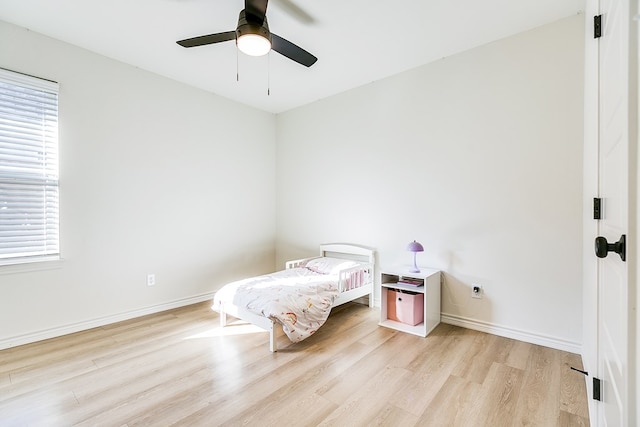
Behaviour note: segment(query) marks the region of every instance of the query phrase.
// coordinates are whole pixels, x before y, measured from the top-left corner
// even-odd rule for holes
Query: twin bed
[[[212,308],[220,314],[221,327],[227,326],[227,314],[246,321],[270,332],[269,349],[273,352],[277,351],[276,326],[279,325],[292,342],[298,342],[312,335],[328,318],[331,308],[368,295],[369,306],[373,306],[374,298],[374,271],[375,253],[373,249],[351,244],[334,243],[320,245],[320,256],[286,262],[286,270],[241,280],[227,284],[215,294]]]

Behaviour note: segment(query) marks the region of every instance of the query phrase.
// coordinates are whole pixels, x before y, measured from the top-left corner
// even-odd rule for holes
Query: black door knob
[[[618,253],[623,261],[626,261],[626,235],[622,235],[618,242],[612,243],[608,243],[606,238],[600,236],[595,239],[595,252],[597,257],[601,258],[605,258],[608,254],[608,252],[614,252]]]

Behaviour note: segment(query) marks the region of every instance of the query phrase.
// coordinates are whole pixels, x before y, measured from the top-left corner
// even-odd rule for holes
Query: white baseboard
[[[16,336],[0,340],[0,350],[18,346],[65,335],[135,318],[164,311],[189,305],[205,301],[213,298],[214,292],[208,293],[181,299],[170,302],[147,307],[113,315],[98,318],[31,333]]]
[[[445,323],[508,338],[552,348],[577,354],[582,354],[582,348],[580,343],[565,340],[554,337],[494,324],[460,316],[441,313],[441,321]]]

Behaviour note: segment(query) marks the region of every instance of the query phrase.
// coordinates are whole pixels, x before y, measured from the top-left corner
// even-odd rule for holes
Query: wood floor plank
[[[518,402],[521,394],[524,381],[524,371],[501,363],[494,363],[486,379],[481,388],[481,395],[477,396],[481,403],[480,409],[474,416],[476,420],[481,420],[484,425],[499,427],[512,427]]]
[[[212,322],[218,321],[216,317],[212,315],[211,316],[200,320],[177,319],[170,329],[167,329],[152,335],[151,334],[128,340],[119,339],[117,345],[113,345],[101,352],[96,352],[93,358],[94,362],[98,367],[102,367],[117,363],[132,358],[157,351],[165,347],[171,343],[178,343],[197,333],[203,333],[202,328],[210,327]]]
[[[225,423],[246,425],[250,424],[271,423],[276,424],[279,419],[290,419],[296,414],[305,414],[311,406],[301,408],[301,403],[308,402],[319,402],[325,412],[318,408],[314,408],[315,416],[323,415],[321,419],[336,408],[337,404],[314,392],[330,378],[344,375],[349,368],[360,361],[370,352],[370,348],[359,342],[355,342],[334,357],[321,359],[315,366],[311,366],[301,375],[294,378],[289,382],[277,388],[263,399],[259,400],[232,419],[228,419]]]
[[[557,425],[559,426],[578,427],[589,427],[590,425],[588,417],[584,417],[566,412],[567,411],[560,411],[560,413]]]
[[[3,387],[5,387],[11,384],[11,380],[9,372],[0,374],[0,388]]]
[[[54,363],[49,367],[41,366],[32,372],[22,370],[14,375],[14,373],[10,373],[12,383],[1,388],[2,393],[2,397],[0,401],[0,409],[3,402],[21,396],[32,394],[35,396],[39,395],[43,389],[51,388],[55,389],[60,383],[86,373],[94,371],[96,367],[92,361],[87,359],[73,361],[67,364],[59,362]]]
[[[211,347],[194,342],[183,343],[175,348],[169,348],[163,352],[155,353],[153,360],[146,357],[135,359],[133,368],[129,367],[125,368],[125,373],[137,370],[138,374],[127,374],[126,392],[120,391],[118,387],[92,387],[91,391],[83,390],[79,398],[82,403],[87,399],[87,404],[83,405],[85,409],[80,415],[74,414],[74,420],[81,419],[89,425],[95,423],[99,424],[104,419],[116,419],[123,422],[130,420],[136,421],[139,414],[156,414],[164,412],[168,408],[175,408],[174,402],[187,400],[194,395],[197,402],[215,397],[211,389],[212,382],[219,387],[219,393],[223,395],[229,390],[239,389],[243,386],[240,381],[243,359],[238,357],[238,352],[257,351],[257,343],[262,343],[262,339],[246,338],[237,341],[247,345],[238,349],[234,346],[232,351],[212,351]],[[218,342],[218,348],[225,349],[231,348]],[[150,362],[143,367],[138,363],[145,360]],[[105,407],[113,408],[106,412],[99,409]],[[112,367],[103,370],[107,376]],[[105,382],[99,378],[97,384]],[[167,364],[166,360],[171,360],[172,364]],[[93,408],[89,413],[86,408]],[[119,363],[115,368],[122,367]]]
[[[473,342],[473,335],[453,333],[436,335],[429,340],[425,340],[420,353],[407,367],[413,374],[404,388],[400,390],[391,398],[390,402],[400,408],[417,416],[421,416],[440,391],[454,369],[464,357]],[[441,328],[446,331],[451,329]]]
[[[522,370],[526,369],[527,364],[530,350],[531,344],[520,341],[513,340],[513,344],[505,362],[505,364],[511,367]]]
[[[582,392],[585,388],[585,378],[583,374],[571,369],[573,367],[582,370],[583,366],[580,356],[566,352],[562,352],[562,361],[560,403],[560,410],[584,418],[588,418],[588,406],[586,400],[581,398]]]
[[[542,425],[546,426],[589,425],[585,384],[582,375],[570,370],[570,366],[581,367],[580,356],[441,323],[428,337],[422,338],[378,326],[379,310],[352,303],[336,308],[325,325],[308,339],[296,344],[281,336],[277,354],[268,352],[268,333],[234,320],[231,327],[220,329],[218,315],[211,311],[209,301],[54,339],[0,351],[0,424],[14,426],[134,426],[301,425],[456,426]]]
[[[262,405],[257,405],[256,411],[249,409],[243,412],[237,416],[224,422],[224,425],[235,426],[272,426],[279,425],[285,420],[287,425],[317,425],[323,421],[326,417],[336,409],[337,405],[324,397],[314,393],[305,393],[298,396],[274,400],[269,399],[269,403]]]
[[[386,342],[392,344],[389,346],[379,346],[370,351],[363,363],[359,363],[351,368],[347,376],[337,376],[317,390],[319,394],[325,396],[336,404],[340,404],[346,400],[360,389],[363,383],[378,374],[381,369],[391,363],[399,352],[393,343],[404,341],[401,334],[395,334]]]
[[[46,343],[51,345],[38,345],[32,344],[17,348],[24,349],[20,353],[20,358],[16,357],[13,353],[4,354],[3,360],[0,364],[0,372],[8,372],[17,373],[22,371],[31,373],[23,378],[37,376],[38,369],[49,370],[55,363],[64,364],[75,359],[85,359],[86,354],[95,352],[101,348],[108,349],[116,343],[111,336],[101,335],[100,329],[95,329],[95,336],[86,333],[77,338],[75,334],[68,336],[69,342],[65,345],[61,345],[55,340],[47,340]],[[8,352],[14,349],[0,351],[1,354],[6,351]],[[16,375],[14,379],[19,380]]]
[[[418,425],[419,418],[413,414],[388,403],[383,403],[374,418],[368,420],[368,426],[378,426],[401,427],[405,426],[410,427]]]
[[[524,377],[523,389],[528,391],[518,402],[515,414],[515,419],[522,420],[522,425],[555,425],[558,421],[560,409],[561,352],[540,346],[532,346]]]
[[[476,402],[481,394],[481,385],[477,383],[450,374],[435,397],[423,413],[417,425],[442,426],[477,426],[484,425],[474,415]]]
[[[371,425],[375,419],[379,419],[379,413],[384,410],[379,403],[388,401],[397,391],[404,387],[407,380],[411,377],[411,372],[402,368],[387,366],[380,370],[367,380],[356,390],[347,397],[338,403],[338,408],[326,417],[318,426],[345,425]],[[376,396],[376,399],[372,399],[371,396]]]
[[[502,362],[506,360],[510,349],[513,345],[513,341],[502,337],[481,333],[475,333],[473,343],[466,352],[463,358],[451,374],[481,384],[483,383],[491,367],[494,362]]]

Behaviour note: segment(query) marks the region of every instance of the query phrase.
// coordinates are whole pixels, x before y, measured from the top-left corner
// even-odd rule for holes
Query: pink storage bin
[[[387,289],[387,318],[396,321],[414,326],[424,321],[424,294],[420,293],[415,293],[407,291],[401,291],[393,289]]]

